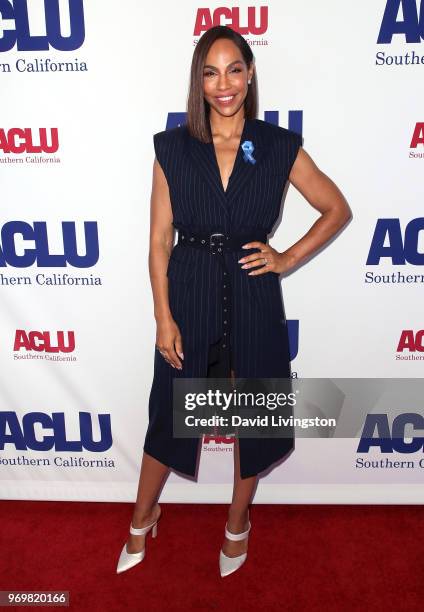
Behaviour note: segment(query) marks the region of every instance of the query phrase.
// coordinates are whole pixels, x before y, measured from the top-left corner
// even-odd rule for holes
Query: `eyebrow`
[[[232,62],[226,67],[229,67],[235,64],[240,64],[244,63],[240,60],[237,60]],[[217,70],[217,68],[215,66],[211,65],[205,65],[204,68],[211,68]]]

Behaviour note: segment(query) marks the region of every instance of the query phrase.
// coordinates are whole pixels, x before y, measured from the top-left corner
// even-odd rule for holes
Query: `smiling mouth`
[[[226,96],[216,97],[217,101],[221,103],[230,103],[235,97],[235,95],[229,95],[231,96]]]

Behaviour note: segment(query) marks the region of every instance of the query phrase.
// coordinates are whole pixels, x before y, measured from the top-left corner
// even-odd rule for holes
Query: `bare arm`
[[[313,207],[319,211],[321,215],[302,238],[282,253],[279,253],[269,245],[258,242],[247,243],[249,248],[260,248],[262,251],[245,257],[238,262],[243,263],[250,262],[245,268],[256,268],[260,265],[264,267],[253,270],[248,274],[253,275],[266,273],[272,271],[279,273],[284,272],[302,262],[330,239],[352,216],[350,209],[342,193],[331,179],[319,169],[309,155],[301,146],[289,176],[289,180]],[[267,266],[263,266],[265,257],[268,262]]]
[[[335,183],[319,169],[305,150],[301,147],[288,179],[311,205],[321,213],[321,215],[302,238],[285,251],[286,256],[291,257],[294,265],[300,263],[324,244],[336,233],[341,229],[352,216],[350,209],[343,195]]]
[[[172,316],[169,305],[167,268],[173,244],[173,228],[172,224],[173,218],[168,185],[163,170],[155,157],[153,168],[153,175],[150,214],[150,233],[149,270],[154,302],[154,314],[157,325],[156,345],[166,360],[174,367],[181,369],[181,361],[177,358],[182,356],[182,341],[179,329]]]
[[[150,236],[149,267],[150,279],[152,287],[154,304],[154,314],[156,321],[172,316],[169,309],[168,294],[168,281],[166,273],[173,242],[172,210],[170,200],[168,185],[161,166],[155,158],[153,166],[153,175],[150,214]]]

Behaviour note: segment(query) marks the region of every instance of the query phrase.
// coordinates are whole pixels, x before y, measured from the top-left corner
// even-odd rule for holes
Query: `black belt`
[[[178,229],[178,240],[177,244],[208,250],[213,254],[222,254],[225,252],[242,250],[242,246],[247,243],[257,241],[267,243],[267,234],[263,229],[257,230],[253,230],[247,234],[227,234],[218,232],[210,233],[196,233],[186,230]]]
[[[250,242],[259,241],[266,243],[267,239],[267,233],[262,229],[252,230],[248,233],[240,234],[229,234],[217,232],[209,233],[197,233],[184,229],[178,228],[178,240],[177,244],[195,248],[207,250],[213,255],[218,254],[222,256],[219,258],[223,271],[222,300],[222,309],[223,332],[219,347],[224,353],[226,359],[231,363],[230,350],[230,331],[232,315],[231,314],[231,303],[230,278],[225,259],[222,255],[226,252],[244,250],[240,248],[245,244]]]

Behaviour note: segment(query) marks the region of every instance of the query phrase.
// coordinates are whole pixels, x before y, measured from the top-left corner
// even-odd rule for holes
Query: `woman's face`
[[[231,116],[237,112],[243,104],[248,90],[248,80],[252,78],[253,72],[253,65],[248,69],[238,48],[230,39],[219,39],[211,45],[206,58],[203,71],[204,97],[212,109],[221,115]]]

